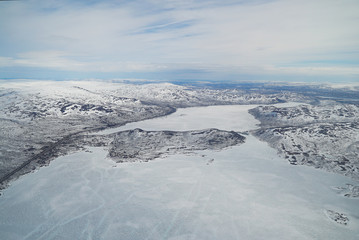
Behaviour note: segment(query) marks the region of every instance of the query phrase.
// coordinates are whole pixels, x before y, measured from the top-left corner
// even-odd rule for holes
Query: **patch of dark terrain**
[[[344,213],[340,213],[333,210],[327,210],[329,209],[325,210],[325,213],[330,220],[338,224],[343,225],[345,226],[349,224],[349,219]]]
[[[146,162],[159,157],[177,154],[184,154],[191,153],[202,150],[219,150],[244,143],[245,137],[238,132],[213,129],[186,131],[147,131],[137,128],[136,129],[123,131],[106,135],[77,135],[72,142],[77,144],[68,145],[63,148],[83,149],[87,147],[103,147],[109,150],[108,157],[117,162],[137,162],[135,161]]]
[[[181,153],[190,153],[194,151],[205,150],[220,150],[224,148],[244,143],[245,137],[238,133],[233,131],[226,131],[215,129],[211,129],[191,131],[146,131],[139,129],[135,129],[116,133],[109,136],[114,137],[109,147],[109,156],[116,161],[121,162],[149,161],[159,157],[164,156]]]
[[[12,180],[14,180],[23,175],[31,172],[35,170],[40,167],[48,165],[50,161],[69,152],[73,152],[81,150],[86,150],[74,144],[71,144],[73,137],[77,134],[71,134],[65,137],[60,140],[42,147],[38,150],[33,148],[26,151],[37,150],[36,153],[32,153],[28,159],[23,161],[16,165],[12,165],[12,168],[7,168],[8,172],[3,173],[0,179],[0,190],[5,189]],[[66,151],[63,149],[66,148]]]

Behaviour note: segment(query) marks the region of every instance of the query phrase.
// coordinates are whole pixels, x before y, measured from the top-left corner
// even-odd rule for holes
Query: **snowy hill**
[[[180,132],[168,131],[144,131],[140,129],[126,131],[113,134],[114,140],[110,143],[109,156],[117,161],[123,162],[126,161],[148,161],[153,159],[162,155],[168,155],[178,153],[188,153],[193,151],[210,149],[217,150],[230,146],[237,145],[244,143],[245,137],[235,132],[221,131],[217,129],[212,129]]]
[[[274,148],[292,164],[307,165],[359,179],[359,106],[352,104],[340,104],[333,102],[324,102],[323,104],[317,105],[302,105],[294,107],[286,107],[262,106],[250,110],[249,112],[261,121],[261,129],[256,131],[254,135],[267,142]]]

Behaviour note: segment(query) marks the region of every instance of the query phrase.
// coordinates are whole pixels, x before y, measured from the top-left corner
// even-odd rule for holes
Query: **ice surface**
[[[101,131],[100,134],[106,134],[138,128],[145,130],[154,131],[167,130],[180,131],[195,130],[213,128],[230,131],[244,131],[257,129],[260,122],[251,115],[247,113],[249,109],[254,108],[259,105],[228,105],[224,106],[214,106],[202,107],[180,108],[174,113],[164,117],[137,122],[130,123],[117,128]]]
[[[176,155],[146,163],[129,163],[117,164],[105,157],[107,152],[99,148],[91,148],[92,153],[82,152],[58,158],[49,165],[32,174],[25,175],[5,190],[0,198],[0,239],[14,240],[23,239],[167,239],[235,239],[359,239],[359,209],[357,199],[346,198],[336,193],[331,187],[355,183],[348,178],[303,166],[291,166],[285,160],[278,157],[275,150],[252,136],[248,136],[244,144],[221,151],[202,151],[197,155]],[[236,106],[223,107],[218,106],[215,113],[211,107],[192,109],[176,113],[169,117],[137,123],[136,127],[145,128],[149,126],[158,129],[162,127],[171,130],[187,130],[192,127],[204,128],[208,127],[206,119],[216,128],[242,131],[254,128],[257,123],[241,106],[236,112]],[[348,225],[337,224],[327,217],[326,210],[344,213],[349,219]]]

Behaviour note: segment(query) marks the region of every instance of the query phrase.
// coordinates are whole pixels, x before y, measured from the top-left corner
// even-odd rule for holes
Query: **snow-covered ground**
[[[332,187],[343,186],[347,183],[356,184],[348,178],[303,166],[290,166],[286,160],[279,158],[275,150],[252,136],[247,136],[246,142],[240,146],[228,148],[221,151],[202,151],[195,155],[176,155],[145,163],[127,163],[117,164],[106,158],[107,151],[97,148],[91,148],[91,152],[82,152],[58,158],[47,167],[42,168],[34,173],[23,176],[4,191],[0,199],[0,225],[1,239],[14,240],[25,239],[203,239],[359,239],[359,214],[358,199],[344,197],[335,192]],[[246,106],[219,106],[212,107],[181,109],[171,116],[137,123],[132,126],[150,130],[186,130],[212,127],[229,130],[244,131],[254,129],[259,122],[247,113]],[[349,220],[348,225],[338,224],[328,218],[328,210],[345,214]]]

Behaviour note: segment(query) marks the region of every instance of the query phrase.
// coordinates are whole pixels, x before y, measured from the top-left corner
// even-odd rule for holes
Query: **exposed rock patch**
[[[349,223],[349,219],[345,214],[341,213],[331,210],[325,210],[325,213],[328,218],[334,222],[343,225],[348,225]]]

